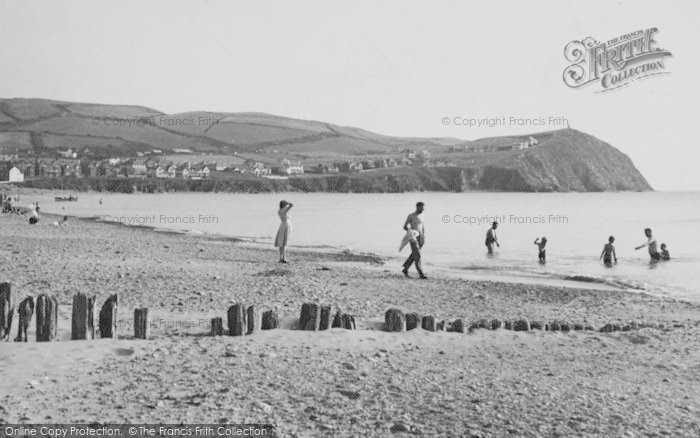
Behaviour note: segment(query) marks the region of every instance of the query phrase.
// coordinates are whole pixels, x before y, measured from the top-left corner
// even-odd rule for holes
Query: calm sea
[[[400,260],[408,255],[407,248],[399,255],[398,246],[403,235],[402,224],[417,200],[425,203],[426,244],[423,254],[427,274],[447,271],[471,278],[487,278],[540,283],[573,282],[640,290],[699,301],[700,295],[697,291],[700,254],[700,192],[606,193],[446,193],[426,192],[397,194],[336,194],[332,193],[246,194],[219,194],[185,193],[123,195],[119,194],[81,193],[77,202],[55,202],[52,196],[24,197],[22,204],[39,200],[42,212],[84,216],[99,216],[107,220],[175,229],[235,236],[270,245],[270,258],[275,260],[272,243],[279,221],[276,211],[282,198],[295,204],[290,213],[292,222],[291,247],[336,248],[376,254],[390,259],[388,267],[400,270]],[[646,241],[642,230],[649,226],[660,243],[667,243],[672,261],[650,264],[647,249],[634,251],[634,247]],[[498,236],[502,246],[494,257],[488,257],[484,243],[485,234],[493,219],[499,220]],[[619,263],[613,268],[605,268],[598,258],[609,235],[614,235]],[[547,264],[539,265],[534,239],[547,236]]]

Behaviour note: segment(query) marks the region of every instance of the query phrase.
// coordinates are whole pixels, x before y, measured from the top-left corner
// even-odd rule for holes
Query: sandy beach
[[[118,422],[137,423],[272,423],[279,436],[535,436],[700,436],[700,304],[622,291],[562,288],[433,277],[426,281],[404,278],[399,268],[364,256],[290,251],[288,266],[277,263],[276,248],[259,248],[227,238],[162,232],[71,218],[67,227],[51,226],[54,217],[44,215],[38,225],[28,226],[26,216],[0,216],[0,281],[11,282],[16,302],[28,295],[51,294],[59,299],[59,342],[35,343],[33,319],[28,343],[0,343],[0,423]],[[403,333],[382,332],[384,312],[393,307],[446,320],[463,318],[471,322],[481,319],[563,320],[593,325],[597,329],[607,323],[646,322],[656,327],[616,333],[480,330],[466,334],[418,329]],[[119,294],[120,340],[70,341],[71,296],[79,291],[97,295],[98,309],[112,292]],[[237,301],[277,311],[282,319],[282,328],[241,337],[209,337],[209,318],[225,315],[228,307]],[[293,329],[304,302],[319,302],[354,315],[359,329],[306,332]],[[143,305],[152,311],[152,340],[133,340],[132,310]],[[17,316],[10,337],[16,337]]]

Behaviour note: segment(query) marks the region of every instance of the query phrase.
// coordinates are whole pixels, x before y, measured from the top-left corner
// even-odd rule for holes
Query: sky
[[[700,190],[698,129],[700,125],[700,78],[700,27],[695,23],[700,3],[689,1],[491,1],[331,1],[324,0],[270,1],[0,1],[0,97],[33,97],[82,102],[143,105],[168,113],[192,111],[259,112],[357,127],[388,135],[474,139],[493,136],[516,135],[561,128],[565,118],[570,126],[606,141],[626,153],[656,190]],[[656,26],[656,45],[673,53],[664,60],[667,74],[646,78],[611,92],[597,93],[599,85],[572,89],[563,84],[562,73],[570,63],[563,57],[565,44],[588,37],[603,41]],[[507,122],[494,127],[465,125],[463,119],[504,118]]]

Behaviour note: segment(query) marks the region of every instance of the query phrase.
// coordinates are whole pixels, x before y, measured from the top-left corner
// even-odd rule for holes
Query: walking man
[[[411,229],[418,233],[417,238],[410,241],[411,250],[411,254],[403,264],[404,268],[402,272],[407,277],[409,277],[408,270],[414,262],[420,279],[427,279],[422,270],[421,261],[421,249],[425,242],[425,235],[423,219],[424,203],[419,201],[416,205],[416,209],[414,213],[409,214],[402,229],[407,230]]]

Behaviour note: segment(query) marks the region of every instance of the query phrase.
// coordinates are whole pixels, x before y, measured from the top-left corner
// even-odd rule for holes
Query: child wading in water
[[[670,260],[670,255],[669,251],[668,251],[665,243],[662,243],[660,246],[661,252],[660,254],[661,260]]]
[[[614,264],[612,262],[614,258],[614,263],[617,263],[617,259],[613,243],[615,239],[614,236],[610,236],[607,244],[605,244],[602,252],[600,258],[603,259],[605,266],[610,267]]]
[[[545,237],[540,238],[542,239],[537,238],[534,242],[535,245],[538,245],[539,251],[538,258],[539,256],[539,262],[542,264],[546,263],[546,256],[545,247],[547,242],[547,238]]]

